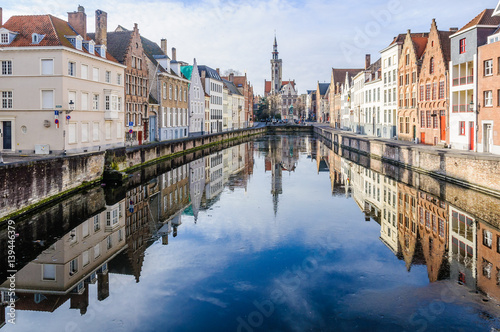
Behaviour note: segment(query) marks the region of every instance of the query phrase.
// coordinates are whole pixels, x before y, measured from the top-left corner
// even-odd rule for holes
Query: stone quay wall
[[[100,179],[103,173],[103,168],[105,157],[105,152],[98,152],[72,156],[59,156],[31,161],[21,162],[3,165],[0,168],[0,220],[5,217],[17,212],[21,212],[25,209],[29,207],[33,208],[41,204],[49,198],[54,199],[65,193],[71,192],[83,186],[88,185]]]
[[[343,150],[353,151],[369,157],[373,160],[377,159],[419,172],[433,176],[442,180],[457,184],[464,187],[477,190],[485,193],[500,197],[500,157],[454,150],[442,149],[426,146],[413,145],[403,142],[373,138],[337,131],[330,128],[315,127],[314,132]]]

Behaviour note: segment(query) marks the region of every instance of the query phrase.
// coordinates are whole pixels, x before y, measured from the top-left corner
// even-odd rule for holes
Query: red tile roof
[[[265,94],[269,94],[271,91],[271,81],[269,81],[265,80]],[[291,83],[293,88],[295,89],[295,82],[294,80],[292,81],[282,81],[282,86],[280,88],[288,84],[289,83]]]
[[[418,36],[413,36],[411,37],[414,45],[416,58],[420,59],[425,51],[428,39],[428,35],[427,33],[425,34],[421,34]]]
[[[67,22],[51,15],[28,15],[24,16],[12,16],[2,27],[17,34],[12,43],[6,45],[2,45],[2,47],[33,47],[62,46],[77,50],[76,49],[65,36],[76,36],[77,34]],[[44,36],[43,39],[37,44],[32,44],[32,36],[33,32]],[[117,62],[115,58],[108,52],[106,52],[106,56],[107,60]],[[89,54],[89,52],[83,47],[81,52]],[[99,54],[94,52],[95,56],[100,58]]]
[[[467,29],[477,25],[491,25],[495,26],[500,24],[500,17],[496,16],[491,17],[495,9],[485,9],[457,32],[461,32]]]

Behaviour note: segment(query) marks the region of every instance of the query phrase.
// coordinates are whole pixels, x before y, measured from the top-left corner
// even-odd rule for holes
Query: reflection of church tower
[[[272,55],[271,64],[272,75],[271,76],[271,94],[276,94],[280,91],[282,82],[282,60],[278,58],[278,54],[279,54],[277,47],[277,45],[276,36],[275,36]]]
[[[265,169],[267,171],[271,171],[272,175],[271,192],[273,196],[273,206],[275,215],[277,214],[279,199],[279,195],[282,194],[282,180],[281,157],[281,140],[276,139],[270,139],[269,144],[269,149],[265,159],[266,166]]]

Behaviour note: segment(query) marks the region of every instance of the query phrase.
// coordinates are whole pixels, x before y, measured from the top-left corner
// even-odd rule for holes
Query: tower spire
[[[275,30],[273,49],[271,63],[271,94],[277,94],[281,88],[281,84],[282,80],[281,81],[282,69],[282,63],[281,59],[278,58],[279,54],[278,50],[277,45],[276,31]]]

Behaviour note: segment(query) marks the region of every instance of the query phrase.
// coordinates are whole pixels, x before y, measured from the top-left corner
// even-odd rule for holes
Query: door
[[[421,136],[420,139],[422,144],[425,144],[425,132],[421,132]]]
[[[412,134],[413,138],[413,140],[414,142],[417,136],[416,127],[416,125],[413,125],[413,136]]]
[[[157,141],[156,134],[156,121],[157,117],[155,116],[150,116],[149,127],[150,133],[149,135],[151,143],[152,141]]]
[[[491,152],[492,148],[493,139],[492,134],[492,125],[490,124],[485,124],[484,127],[484,143],[483,141],[484,147],[484,152]]]
[[[142,145],[143,138],[142,131],[138,131],[138,137],[139,145]]]
[[[5,150],[11,150],[12,148],[12,122],[10,121],[4,121],[3,124],[3,144],[2,149]]]
[[[446,122],[445,111],[441,111],[440,118],[440,139],[441,141],[445,141],[446,139]]]
[[[470,140],[469,144],[470,146],[470,150],[473,151],[474,149],[474,122],[472,121],[470,122],[469,123],[469,129],[470,133],[469,136]]]

